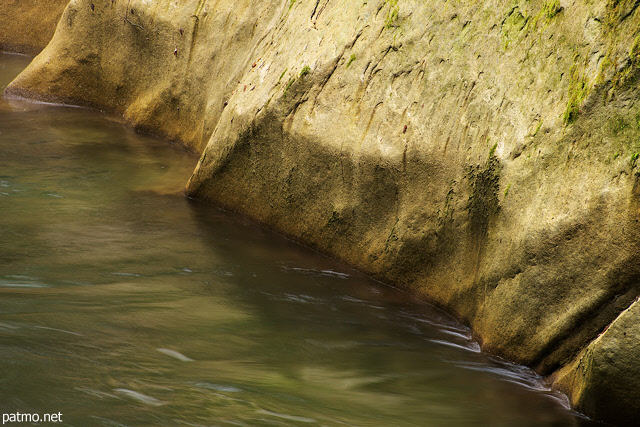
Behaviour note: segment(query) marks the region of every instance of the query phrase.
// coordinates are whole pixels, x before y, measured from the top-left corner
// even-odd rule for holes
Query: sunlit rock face
[[[162,134],[202,155],[186,189],[188,196],[204,198],[242,213],[305,244],[350,263],[376,277],[419,294],[468,322],[485,349],[554,376],[579,411],[623,424],[640,417],[639,399],[623,400],[640,382],[635,366],[638,322],[626,321],[640,292],[640,191],[638,187],[640,142],[640,98],[638,88],[640,56],[640,14],[637,1],[398,1],[338,2],[330,0],[201,1],[75,0],[68,4],[52,42],[8,88],[8,94],[95,107],[120,114],[136,127]],[[615,370],[615,381],[608,381],[608,369]]]
[[[0,51],[4,51],[34,55],[38,53],[47,45],[54,33],[57,24],[69,0],[1,0],[0,5]]]

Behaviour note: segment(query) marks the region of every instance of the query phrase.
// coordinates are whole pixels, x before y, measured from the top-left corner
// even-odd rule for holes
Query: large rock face
[[[412,290],[454,313],[470,325],[485,349],[553,376],[577,409],[599,418],[629,424],[640,416],[640,401],[636,397],[640,374],[637,368],[639,328],[636,299],[640,293],[640,90],[640,2],[633,0],[523,0],[439,1],[383,0],[352,2],[328,0],[194,0],[176,1],[71,0],[49,45],[6,91],[10,94],[92,106],[121,114],[135,126],[163,134],[201,153],[201,160],[187,186],[187,195],[208,199],[249,216],[293,238],[339,258],[387,282]]]

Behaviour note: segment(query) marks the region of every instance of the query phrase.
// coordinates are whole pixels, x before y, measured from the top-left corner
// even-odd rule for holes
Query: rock
[[[181,142],[202,155],[186,189],[188,195],[206,199],[242,213],[282,233],[355,266],[380,279],[416,293],[451,312],[470,325],[484,349],[549,374],[573,365],[584,349],[640,295],[640,214],[637,161],[640,156],[640,100],[638,84],[640,56],[640,15],[636,2],[480,1],[475,2],[373,1],[364,2],[300,1],[125,1],[70,1],[51,43],[7,89],[9,94],[90,106],[122,114],[131,124]],[[584,404],[580,386],[600,390],[598,374],[588,384],[577,378],[567,389],[574,404],[590,415],[606,418],[616,411],[612,393],[589,392],[593,403]],[[617,382],[620,391],[635,389],[640,378],[633,368]],[[626,414],[639,415],[640,403],[631,404]]]
[[[0,51],[6,51],[34,55],[38,53],[47,45],[54,33],[57,24],[69,0],[3,0],[0,4],[0,35]]]
[[[572,405],[579,410],[589,413],[598,418],[622,425],[632,425],[637,423],[639,412],[637,407],[640,400],[640,390],[636,387],[631,386],[632,380],[640,377],[640,305],[637,300],[626,310],[580,354],[576,361],[557,374],[557,387],[570,395]],[[601,405],[605,401],[608,405]]]

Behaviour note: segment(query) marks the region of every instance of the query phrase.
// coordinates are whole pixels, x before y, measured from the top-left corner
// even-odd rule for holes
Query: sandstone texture
[[[626,310],[595,340],[588,346],[572,364],[562,369],[556,375],[558,388],[571,392],[571,403],[598,418],[621,424],[637,424],[638,406],[640,399],[640,388],[634,387],[622,390],[620,385],[629,383],[629,378],[640,378],[640,327],[640,304],[637,300],[630,308]],[[608,402],[607,406],[601,403]]]
[[[0,5],[0,51],[5,51],[35,55],[41,51],[48,43],[53,35],[57,24],[69,0],[1,0]]]
[[[468,323],[485,350],[536,368],[567,393],[576,409],[596,418],[629,425],[640,417],[638,356],[640,269],[640,0],[437,0],[431,1],[249,0],[72,0],[65,10],[51,43],[7,89],[9,95],[90,106],[123,115],[132,125],[179,141],[202,156],[186,188],[188,196],[207,199],[246,215],[301,242],[340,259],[384,281],[419,294]]]

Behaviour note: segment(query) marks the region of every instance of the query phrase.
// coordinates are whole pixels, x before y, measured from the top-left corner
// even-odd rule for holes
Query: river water
[[[231,214],[186,198],[180,193],[197,159],[167,142],[131,130],[117,120],[100,112],[0,98],[0,412],[6,416],[58,414],[66,426],[354,425],[367,426],[587,425],[592,423],[567,409],[565,397],[550,391],[546,383],[529,370],[480,353],[468,330],[440,311]],[[28,57],[0,54],[0,89],[30,62]]]

